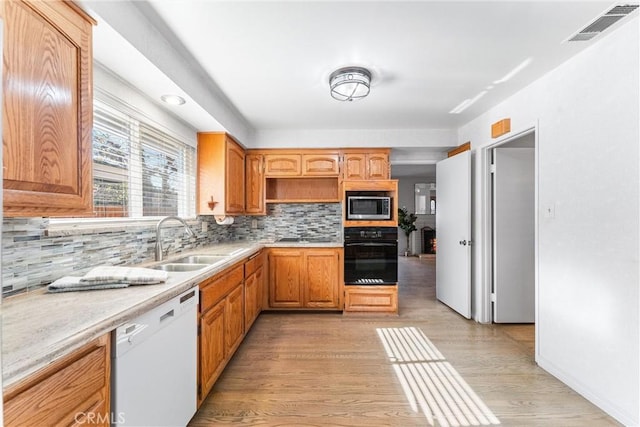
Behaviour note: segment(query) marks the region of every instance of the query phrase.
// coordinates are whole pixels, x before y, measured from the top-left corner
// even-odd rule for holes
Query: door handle
[[[466,240],[463,240],[459,241],[459,244],[463,246],[466,246],[467,245],[467,241]]]

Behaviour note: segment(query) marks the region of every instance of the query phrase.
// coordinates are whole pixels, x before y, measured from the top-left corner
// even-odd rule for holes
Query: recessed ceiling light
[[[182,105],[186,103],[185,99],[180,96],[176,95],[163,95],[159,98],[164,102],[171,105]]]

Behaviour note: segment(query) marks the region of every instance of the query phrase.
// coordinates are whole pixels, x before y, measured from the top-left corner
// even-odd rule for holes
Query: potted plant
[[[398,226],[404,231],[407,240],[407,244],[405,252],[405,256],[409,256],[411,254],[410,245],[410,237],[411,233],[417,229],[414,223],[418,217],[413,213],[409,213],[406,207],[398,208]]]

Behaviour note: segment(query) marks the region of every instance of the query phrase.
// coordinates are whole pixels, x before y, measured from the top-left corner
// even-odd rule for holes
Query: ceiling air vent
[[[593,38],[614,24],[618,21],[636,10],[639,6],[636,4],[626,4],[624,5],[617,5],[597,18],[591,23],[568,39],[568,41],[586,41]]]

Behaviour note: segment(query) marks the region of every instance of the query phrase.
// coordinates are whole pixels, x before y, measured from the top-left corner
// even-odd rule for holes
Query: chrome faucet
[[[155,257],[155,261],[162,261],[164,253],[162,246],[161,232],[162,224],[166,221],[171,220],[175,220],[183,224],[185,230],[190,237],[195,237],[195,235],[191,228],[187,225],[185,221],[179,217],[175,216],[168,216],[163,218],[157,223],[156,228],[156,234]]]

